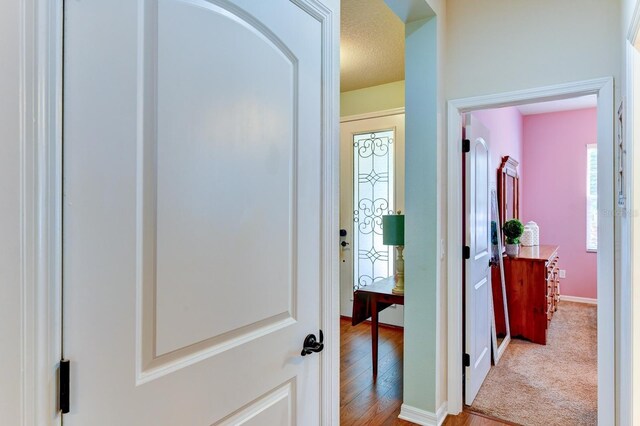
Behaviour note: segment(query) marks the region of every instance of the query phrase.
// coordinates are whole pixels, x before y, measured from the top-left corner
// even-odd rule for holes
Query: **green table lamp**
[[[404,241],[404,216],[398,210],[398,214],[392,215],[382,215],[383,225],[383,245],[395,246],[396,250],[395,273],[394,275],[395,285],[392,291],[395,294],[404,294],[404,261],[403,257]]]

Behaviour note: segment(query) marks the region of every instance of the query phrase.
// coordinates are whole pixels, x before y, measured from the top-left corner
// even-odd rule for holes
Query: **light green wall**
[[[341,109],[340,113],[341,117],[405,107],[405,81],[399,81],[390,83],[346,92],[341,93],[340,99]]]
[[[406,96],[405,171],[406,175],[405,202],[406,209],[405,264],[405,297],[404,404],[432,413],[436,413],[437,393],[436,372],[438,332],[438,271],[439,265],[438,244],[438,153],[437,110],[438,106],[437,55],[437,18],[406,24],[405,59],[406,63],[405,76],[407,84],[411,89]]]

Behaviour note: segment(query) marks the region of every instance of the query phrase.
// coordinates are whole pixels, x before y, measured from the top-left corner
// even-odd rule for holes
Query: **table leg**
[[[370,298],[371,306],[371,325],[372,347],[372,362],[373,374],[374,380],[377,376],[378,352],[378,319],[377,298],[373,294]]]

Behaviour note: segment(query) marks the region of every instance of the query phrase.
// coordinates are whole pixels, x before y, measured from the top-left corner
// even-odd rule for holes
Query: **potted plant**
[[[517,219],[511,219],[506,222],[503,226],[503,231],[505,236],[506,242],[506,252],[509,257],[516,257],[519,252],[520,236],[523,234],[524,228],[523,224]]]

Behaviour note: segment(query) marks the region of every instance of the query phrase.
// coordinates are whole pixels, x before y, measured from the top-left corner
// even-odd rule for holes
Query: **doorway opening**
[[[465,370],[465,404],[469,410],[514,423],[531,425],[564,424],[597,424],[597,252],[598,248],[597,161],[597,96],[589,95],[554,101],[472,111],[465,116],[464,138],[470,141],[470,152],[465,154],[463,176],[466,210],[463,226],[472,255],[466,262],[464,309],[466,319],[463,332],[470,364]],[[483,262],[480,275],[487,278],[485,290],[471,272],[474,262],[481,261],[481,248],[486,240],[491,267]],[[476,148],[480,138],[489,156],[480,157]],[[468,173],[487,165],[488,174]],[[478,351],[487,347],[484,360]],[[479,213],[488,211],[489,221]]]
[[[443,53],[441,8],[433,9],[424,0],[412,0],[400,2],[385,0],[386,4],[400,20],[405,42],[404,56],[405,62],[404,78],[406,86],[405,90],[407,139],[405,160],[406,170],[406,214],[407,231],[403,242],[395,231],[386,244],[396,246],[393,257],[398,259],[392,271],[398,279],[387,277],[387,292],[373,291],[375,284],[357,291],[368,292],[369,304],[361,304],[363,319],[370,317],[374,326],[377,318],[371,313],[382,310],[391,311],[390,305],[402,303],[392,288],[400,285],[403,272],[401,253],[406,253],[407,298],[404,307],[404,348],[402,382],[396,381],[392,405],[397,417],[420,424],[434,421],[440,424],[447,416],[446,399],[439,387],[442,358],[437,355],[438,349],[433,343],[441,331],[443,316],[432,302],[438,298],[437,287],[423,285],[424,282],[436,282],[441,273],[437,247],[443,246],[438,240],[440,211],[438,200],[440,196],[437,175],[439,154],[437,142],[441,136],[438,121],[444,114],[440,107],[442,85],[439,59]],[[387,104],[393,96],[383,95],[376,101],[383,103],[365,112],[379,112],[400,107]],[[389,64],[379,60],[360,72],[365,76]],[[350,68],[350,55],[344,48],[341,53],[341,66],[343,71]],[[342,115],[357,118],[358,112],[347,113],[346,108],[352,105],[347,102],[343,94],[341,102]],[[349,3],[365,5],[364,13],[371,8],[372,1],[355,0],[341,3],[343,8]],[[360,105],[371,108],[377,99],[368,96]],[[376,345],[372,343],[372,374],[375,369]],[[382,384],[379,370],[374,384],[378,387]],[[394,216],[391,221],[397,225],[403,220]],[[375,330],[379,327],[373,326],[371,341],[375,342]],[[377,393],[378,400],[385,399],[384,394]],[[382,31],[383,27],[374,28],[374,33]],[[383,233],[390,228],[383,225]],[[380,302],[375,301],[380,297],[386,298]],[[374,44],[373,52],[380,48]],[[348,16],[343,9],[342,17]]]
[[[393,246],[384,244],[383,216],[404,211],[404,168],[405,118],[404,113],[405,81],[405,25],[382,0],[368,1],[348,0],[341,3],[341,113],[340,136],[340,316],[341,349],[340,372],[341,385],[340,406],[341,424],[362,424],[375,420],[377,424],[398,417],[402,400],[404,332],[403,294],[393,294],[396,251]],[[377,303],[378,298],[387,298],[399,303]]]
[[[606,78],[496,95],[450,101],[448,118],[449,140],[448,144],[450,224],[448,231],[450,241],[465,241],[463,231],[464,215],[462,192],[462,157],[459,153],[459,145],[462,134],[461,114],[481,110],[576,98],[591,95],[596,95],[597,153],[595,157],[597,176],[596,180],[597,214],[596,292],[597,296],[597,344],[597,423],[612,423],[615,415],[615,395],[614,391],[615,369],[615,345],[614,328],[615,322],[614,285],[614,222],[612,213],[614,204],[613,109],[613,79]],[[463,252],[453,243],[449,250],[449,260],[448,271],[450,283],[449,290],[449,359],[448,380],[449,412],[456,413],[463,409],[463,380],[468,383],[469,367],[458,368],[459,362],[468,347],[465,343],[470,336],[463,336],[464,313],[463,302],[469,295],[463,294],[463,261]],[[547,297],[552,303],[549,324],[552,336],[554,327],[562,322],[562,312],[571,310],[563,307],[582,300],[563,298],[563,293],[572,287],[563,287],[560,269],[564,269],[562,250],[557,263],[551,253],[544,252],[540,246],[538,257],[548,256],[544,264],[550,267],[543,272],[549,276],[550,289],[546,290],[547,280],[542,284],[543,298]],[[586,163],[588,147],[585,140],[582,155],[570,161]],[[550,231],[554,224],[539,228],[540,236],[556,238],[560,235],[544,234]],[[583,183],[584,197],[588,196],[586,174]],[[531,219],[532,209],[528,213],[525,200],[523,213]],[[515,328],[510,329],[513,335],[522,335],[522,331]],[[516,347],[512,341],[503,356]],[[474,365],[474,355],[469,353],[471,359],[464,364]],[[486,291],[488,305],[493,299]],[[587,240],[585,235],[583,251],[587,248]],[[524,178],[529,175],[524,165]],[[507,284],[506,296],[509,303],[509,292]],[[580,213],[572,212],[572,217],[577,217]],[[509,318],[513,319],[513,313],[509,312]],[[534,188],[539,192],[545,188]],[[588,200],[583,198],[584,204],[588,204]],[[537,170],[533,166],[529,172]],[[576,297],[590,298],[584,295]]]

